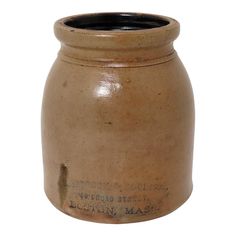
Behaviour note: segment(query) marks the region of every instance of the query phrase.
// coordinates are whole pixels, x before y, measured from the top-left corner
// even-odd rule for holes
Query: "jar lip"
[[[90,14],[78,15],[73,17],[69,19],[64,19],[64,24],[70,27],[77,29],[93,30],[112,31],[128,31],[141,30],[160,27],[170,24],[169,23],[168,19],[164,19],[158,16],[148,14],[130,13],[123,13],[121,12],[111,13],[102,13]]]
[[[102,12],[100,13],[91,13],[75,15],[62,18],[56,21],[54,27],[54,31],[56,36],[62,43],[77,47],[98,48],[129,48],[146,47],[162,45],[170,42],[177,38],[180,26],[178,22],[172,18],[160,15],[130,12]]]

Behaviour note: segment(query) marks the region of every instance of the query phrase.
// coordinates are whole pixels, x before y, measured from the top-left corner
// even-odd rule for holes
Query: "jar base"
[[[152,220],[165,216],[173,212],[183,205],[190,197],[192,193],[193,189],[193,187],[192,187],[190,192],[189,193],[181,202],[171,209],[167,211],[165,211],[159,214],[155,213],[150,215],[145,215],[133,216],[132,218],[128,217],[123,217],[117,218],[113,217],[101,216],[96,216],[98,215],[91,216],[79,214],[75,215],[56,205],[50,198],[45,191],[45,193],[48,199],[55,208],[65,214],[74,218],[81,220],[88,221],[96,223],[116,224],[134,223]]]

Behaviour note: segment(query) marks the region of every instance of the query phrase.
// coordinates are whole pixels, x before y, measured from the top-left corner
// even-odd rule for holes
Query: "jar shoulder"
[[[97,99],[112,99],[121,96],[130,96],[128,95],[145,96],[159,94],[171,96],[177,93],[181,96],[181,94],[185,96],[187,95],[191,97],[192,89],[188,75],[181,61],[178,56],[167,62],[155,65],[134,67],[107,67],[85,66],[73,63],[69,63],[61,60],[58,58],[55,62],[49,74],[45,89],[46,94],[48,90],[51,95],[59,96],[61,93],[67,96],[85,96],[86,94],[92,98]]]
[[[127,68],[87,67],[75,64],[71,64],[58,60],[55,63],[49,75],[45,89],[43,103],[43,117],[47,117],[54,122],[59,122],[58,118],[66,121],[71,120],[76,123],[78,119],[85,125],[94,123],[109,122],[113,121],[127,123],[127,127],[134,126],[133,121],[144,124],[150,124],[158,122],[162,123],[166,118],[174,120],[180,119],[184,122],[194,121],[194,105],[192,89],[187,73],[178,57],[166,63],[145,67]]]

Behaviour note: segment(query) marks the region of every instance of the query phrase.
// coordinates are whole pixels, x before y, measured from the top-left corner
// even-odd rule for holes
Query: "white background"
[[[196,1],[184,0],[142,0],[138,1],[118,0],[86,0],[36,1],[28,0],[12,1],[0,2],[0,109],[0,144],[0,235],[58,235],[146,235],[197,235],[236,235],[236,111],[236,18],[234,0],[200,0]],[[193,179],[194,183],[194,190],[190,199],[180,208],[167,216],[147,222],[131,224],[115,225],[91,223],[75,219],[63,214],[53,207],[46,197],[43,190],[43,176],[40,129],[40,117],[41,103],[44,85],[47,75],[59,49],[59,43],[53,35],[53,22],[59,18],[74,14],[101,11],[132,11],[161,14],[176,18],[181,24],[181,33],[174,46],[186,67],[190,76],[195,95],[196,111],[196,124]]]

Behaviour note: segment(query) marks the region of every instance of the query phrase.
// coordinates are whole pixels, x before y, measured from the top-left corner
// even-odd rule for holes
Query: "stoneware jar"
[[[56,37],[61,43],[61,49],[48,77],[45,88],[42,109],[42,138],[45,184],[45,191],[49,199],[56,208],[69,215],[81,219],[98,222],[113,223],[124,223],[148,220],[165,215],[176,209],[188,199],[192,190],[192,160],[194,125],[194,103],[191,85],[185,69],[173,47],[173,42],[179,34],[179,23],[171,18],[157,15],[134,13],[99,13],[79,15],[64,18],[57,21],[54,28]]]

